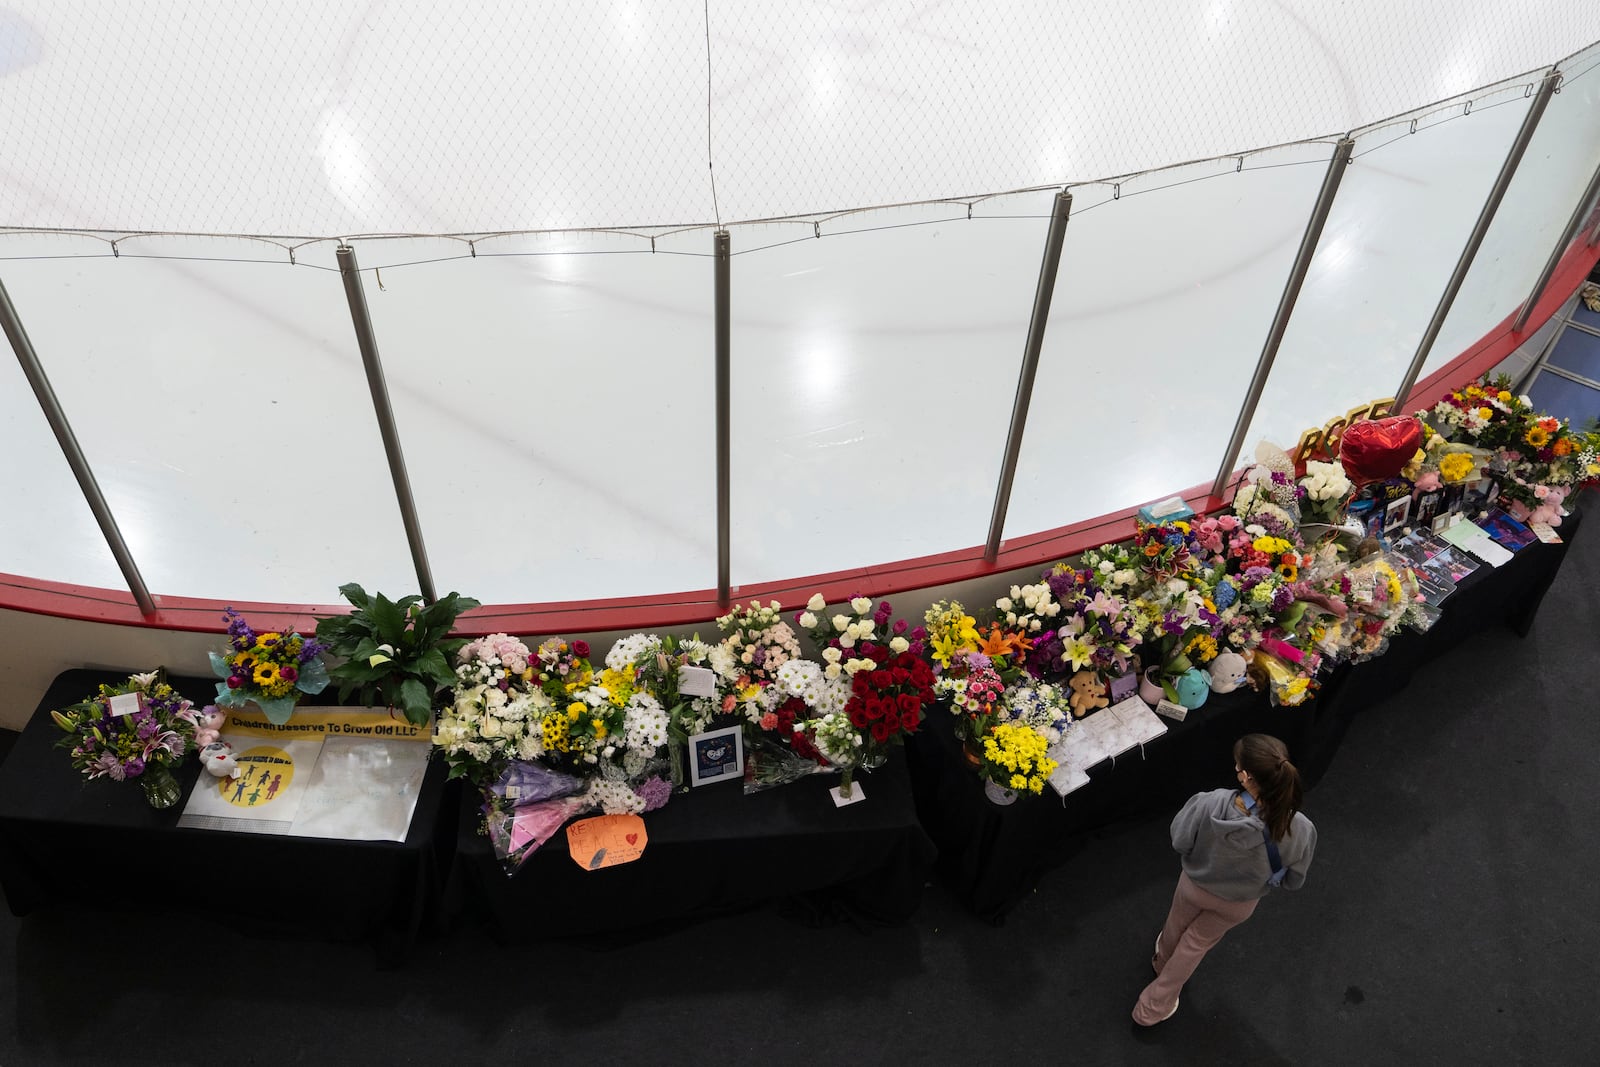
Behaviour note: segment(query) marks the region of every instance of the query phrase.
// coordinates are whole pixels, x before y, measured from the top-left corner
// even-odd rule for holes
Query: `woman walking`
[[[1156,941],[1152,964],[1157,976],[1142,992],[1132,1014],[1136,1023],[1147,1027],[1166,1020],[1177,1010],[1180,990],[1208,951],[1233,927],[1245,921],[1273,885],[1293,890],[1303,887],[1316,843],[1316,831],[1310,820],[1298,811],[1303,799],[1299,776],[1282,741],[1264,734],[1249,734],[1236,741],[1233,752],[1239,788],[1205,791],[1190,798],[1171,824],[1171,840],[1182,861],[1182,870],[1167,919]]]

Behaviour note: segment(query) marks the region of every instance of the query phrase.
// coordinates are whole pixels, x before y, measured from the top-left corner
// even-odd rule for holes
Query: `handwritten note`
[[[648,840],[644,822],[638,815],[603,815],[577,821],[568,826],[566,831],[570,854],[575,863],[587,870],[596,870],[637,860],[642,855]]]

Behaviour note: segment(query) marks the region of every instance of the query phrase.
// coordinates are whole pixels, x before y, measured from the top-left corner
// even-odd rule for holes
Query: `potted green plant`
[[[479,606],[479,601],[453,592],[429,605],[415,594],[393,601],[380,593],[370,595],[357,583],[340,586],[340,594],[355,608],[350,614],[319,619],[315,635],[332,656],[342,657],[344,662],[328,670],[330,678],[338,684],[339,702],[344,703],[352,692],[359,691],[361,704],[399,708],[410,722],[420,725],[428,722],[436,694],[456,682],[449,658],[466,639],[447,639],[456,619],[464,612]]]

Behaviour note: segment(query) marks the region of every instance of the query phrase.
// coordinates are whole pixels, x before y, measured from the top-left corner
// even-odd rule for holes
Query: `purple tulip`
[[[231,690],[239,688],[243,685],[243,679],[236,675],[232,675],[227,680],[227,684]]]

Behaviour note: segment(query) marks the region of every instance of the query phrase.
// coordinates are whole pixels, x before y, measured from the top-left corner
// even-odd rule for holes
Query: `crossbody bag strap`
[[[1263,825],[1263,838],[1271,870],[1271,874],[1267,884],[1275,887],[1281,885],[1287,870],[1282,865],[1280,853],[1267,828]],[[1253,813],[1256,806],[1254,798],[1246,791],[1240,791],[1240,800],[1247,812]]]

